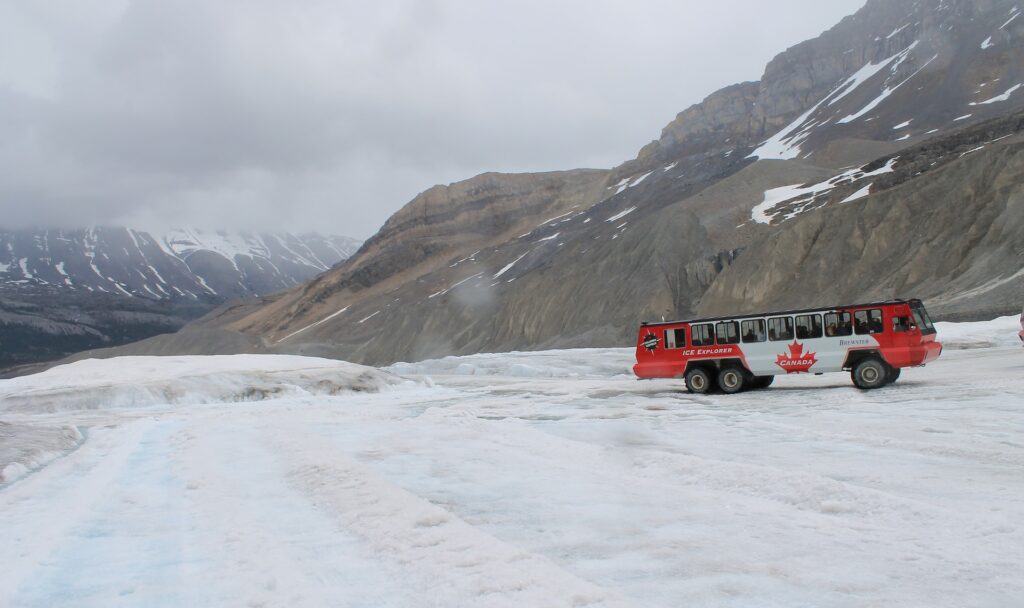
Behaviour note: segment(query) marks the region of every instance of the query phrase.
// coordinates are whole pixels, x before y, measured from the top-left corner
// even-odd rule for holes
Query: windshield
[[[936,333],[934,326],[923,304],[918,303],[911,306],[911,310],[916,323],[922,334],[932,334]]]

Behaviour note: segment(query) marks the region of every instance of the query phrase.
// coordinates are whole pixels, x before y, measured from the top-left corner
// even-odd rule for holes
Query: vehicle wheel
[[[724,368],[719,373],[717,378],[719,387],[725,394],[732,394],[740,392],[747,383],[746,375],[742,370],[734,368]]]
[[[893,383],[899,378],[901,373],[901,369],[899,368],[889,367],[889,374],[887,378],[887,383]]]
[[[749,388],[754,389],[763,389],[769,387],[773,383],[775,375],[768,375],[766,376],[754,376],[752,380],[750,381]]]
[[[853,383],[859,388],[865,390],[880,388],[886,384],[889,377],[888,366],[877,358],[872,357],[861,360],[852,370],[851,375]]]
[[[691,393],[700,394],[705,394],[711,391],[713,387],[711,378],[706,370],[700,368],[696,368],[689,371],[685,377],[685,383],[687,388]]]

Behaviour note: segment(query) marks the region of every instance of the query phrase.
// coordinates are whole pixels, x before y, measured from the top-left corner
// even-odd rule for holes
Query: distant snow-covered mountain
[[[5,368],[49,360],[91,348],[114,346],[174,331],[226,301],[242,297],[257,296],[295,286],[327,270],[356,252],[361,243],[351,238],[335,236],[252,233],[180,229],[161,234],[120,227],[101,227],[75,230],[0,230],[0,376]]]
[[[359,248],[360,242],[347,237],[334,236],[208,231],[184,228],[161,234],[120,227],[99,227],[73,230],[0,230],[0,282],[8,285],[50,285],[71,290],[102,292],[160,300],[181,298],[221,300],[263,294],[293,286],[309,279],[352,255]]]

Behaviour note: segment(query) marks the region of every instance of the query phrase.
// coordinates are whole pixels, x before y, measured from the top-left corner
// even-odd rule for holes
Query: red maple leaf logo
[[[792,344],[788,345],[789,354],[781,354],[777,356],[776,364],[788,373],[809,373],[812,366],[817,363],[816,353],[810,352],[805,354],[803,345],[794,340]]]

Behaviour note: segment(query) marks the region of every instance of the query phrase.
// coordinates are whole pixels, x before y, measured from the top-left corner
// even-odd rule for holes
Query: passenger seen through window
[[[882,319],[882,312],[879,308],[878,309],[862,310],[854,312],[854,321],[855,333],[859,335],[882,333],[884,329]]]
[[[850,313],[842,312],[844,313],[828,313],[824,316],[825,330],[825,336],[830,337],[848,336],[853,333]]]
[[[898,317],[893,317],[893,330],[896,332],[905,332],[910,330],[910,317],[900,316]]]
[[[773,341],[793,340],[793,322],[791,317],[776,317],[768,319],[768,331],[769,339]]]
[[[740,339],[739,334],[739,324],[734,321],[730,322],[721,322],[716,325],[716,335],[718,344],[734,344],[739,343]]]
[[[796,337],[801,340],[818,338],[822,337],[823,331],[821,317],[820,315],[815,314],[813,315],[803,315],[795,317],[796,327]]]
[[[714,344],[714,339],[713,324],[702,324],[700,325],[695,325],[691,327],[691,344],[694,346],[709,346]]]
[[[749,320],[741,322],[741,328],[743,337],[742,339],[744,343],[750,343],[763,342],[766,340],[765,323],[763,319],[758,319],[754,320]]]

